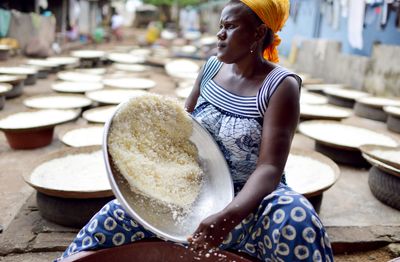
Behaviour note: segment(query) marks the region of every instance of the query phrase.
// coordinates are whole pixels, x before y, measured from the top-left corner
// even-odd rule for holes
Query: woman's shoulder
[[[206,62],[204,65],[203,72],[204,75],[214,75],[221,67],[223,63],[224,62],[219,61],[216,56],[211,56]]]
[[[264,82],[269,82],[270,85],[278,85],[284,81],[287,82],[287,81],[291,82],[289,78],[294,78],[296,81],[298,86],[301,87],[302,83],[302,81],[301,77],[294,72],[289,69],[279,65],[274,65],[274,67],[266,73],[266,81]]]
[[[220,61],[219,61],[217,57],[215,56],[211,56],[207,59],[206,64],[206,65],[215,64],[221,65],[224,63]]]

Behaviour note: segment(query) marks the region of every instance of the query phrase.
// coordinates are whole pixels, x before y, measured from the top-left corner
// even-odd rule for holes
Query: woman
[[[223,210],[203,220],[193,235],[188,239],[191,246],[198,250],[208,250],[215,247],[238,250],[265,261],[333,261],[332,252],[326,232],[310,203],[303,197],[286,186],[283,171],[299,116],[299,90],[301,83],[300,77],[273,63],[279,61],[276,48],[280,41],[276,34],[282,27],[288,16],[289,4],[288,0],[232,0],[224,8],[221,15],[218,43],[217,56],[209,59],[203,68],[186,103],[186,108],[213,136],[220,147],[228,163],[234,182],[236,195],[233,201]],[[82,250],[116,246],[115,237],[123,231],[127,243],[154,236],[125,215],[123,220],[116,211],[123,209],[116,201],[107,204],[78,235],[63,256]],[[111,217],[117,223],[111,223],[112,232],[98,226],[94,232],[93,221],[105,221]]]
[[[122,27],[124,22],[124,18],[119,14],[115,8],[115,7],[112,8],[111,25],[112,35],[115,36],[116,40],[118,41],[122,41],[123,37],[123,29]]]

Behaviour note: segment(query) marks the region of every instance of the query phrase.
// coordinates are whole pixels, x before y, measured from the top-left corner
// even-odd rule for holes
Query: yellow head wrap
[[[285,23],[289,15],[290,4],[289,0],[240,0],[256,13],[266,26],[271,29],[274,33],[274,40],[272,44],[265,49],[263,55],[266,60],[277,63],[279,60],[277,46],[280,44],[281,40],[277,33],[277,32],[281,30]]]

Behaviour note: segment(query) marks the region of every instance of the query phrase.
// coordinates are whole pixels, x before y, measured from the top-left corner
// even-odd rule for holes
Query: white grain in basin
[[[305,91],[301,91],[300,100],[300,104],[313,104],[315,105],[326,104],[328,103],[328,99],[324,96],[323,95],[315,94]]]
[[[79,61],[79,59],[75,57],[50,57],[46,59],[51,62],[54,62],[60,65],[68,65],[77,64]]]
[[[0,75],[0,83],[13,83],[22,81],[24,78],[19,77],[21,76],[11,75]]]
[[[398,145],[398,142],[392,138],[383,134],[374,131],[359,127],[348,125],[342,124],[335,121],[308,121],[302,122],[299,126],[299,131],[304,134],[316,140],[326,142],[332,144],[348,147],[356,149],[362,145],[369,144],[389,146],[393,147]]]
[[[87,127],[74,129],[67,132],[61,137],[62,142],[70,146],[75,147],[79,147],[95,145],[102,145],[103,130],[103,126],[94,126],[92,127]]]
[[[20,75],[33,75],[38,73],[39,72],[35,69],[31,67],[24,67],[20,66],[22,67],[0,67],[0,74]]]
[[[199,39],[201,40],[199,40],[201,45],[216,45],[217,43],[217,37],[215,36],[204,36]]]
[[[196,78],[197,75],[200,69],[199,65],[192,61],[187,59],[177,59],[169,62],[165,65],[165,69],[168,75],[172,76],[173,77],[190,79],[191,78]]]
[[[63,71],[65,72],[61,72],[57,73],[58,80],[59,79],[64,81],[81,82],[101,82],[102,78],[102,76],[84,73],[69,71]]]
[[[396,115],[394,116],[400,117],[400,107],[389,106],[385,106],[384,109],[385,112],[391,115]]]
[[[94,101],[95,101],[106,104],[118,104],[130,98],[146,94],[146,92],[141,90],[107,90],[103,89],[105,90],[101,90],[86,92],[86,96]]]
[[[177,87],[180,88],[193,88],[194,84],[195,84],[195,80],[189,79],[191,80],[185,80],[177,82]]]
[[[2,95],[8,92],[12,89],[12,85],[5,83],[0,83],[0,95]]]
[[[189,54],[193,54],[197,51],[197,47],[193,45],[185,45],[181,47],[177,50],[183,53]]]
[[[343,88],[346,86],[342,84],[306,84],[302,86],[309,91],[322,91],[326,88]]]
[[[106,68],[79,68],[81,69],[76,69],[73,71],[80,73],[86,74],[99,75],[103,75],[107,72]]]
[[[90,59],[101,58],[107,54],[103,51],[97,50],[76,50],[78,51],[73,51],[71,52],[71,56],[84,59]]]
[[[146,59],[142,56],[133,55],[125,53],[112,53],[108,54],[108,59],[112,61],[117,63],[132,64],[143,63],[145,60]]]
[[[335,171],[328,165],[318,160],[308,156],[303,156],[290,153],[285,167],[285,174],[287,183],[292,189],[301,194],[312,193],[328,187],[332,185],[336,181]]]
[[[136,48],[138,49],[134,49],[130,51],[130,54],[136,56],[143,56],[145,57],[151,55],[152,51],[150,49],[144,48]]]
[[[61,123],[72,120],[77,117],[79,111],[73,110],[60,110],[53,109],[49,110],[43,110],[22,112],[13,114],[6,117],[0,120],[0,129],[24,129],[40,127],[45,126],[55,125]]]
[[[87,192],[110,190],[111,188],[108,180],[106,171],[103,160],[102,151],[100,150],[92,153],[73,154],[51,160],[43,163],[34,169],[30,178],[30,182],[38,187],[47,188],[55,190]]]
[[[198,154],[196,146],[189,141],[193,130],[191,119],[177,101],[170,98],[164,98],[154,95],[147,95],[132,99],[117,111],[113,119],[109,132],[107,145],[114,163],[118,170],[127,180],[132,190],[149,197],[178,207],[187,208],[194,202],[200,191],[203,172],[197,162]]]
[[[379,107],[381,108],[385,106],[400,106],[400,99],[393,99],[382,97],[374,97],[370,96],[372,97],[365,97],[358,99],[357,98],[357,102],[363,104],[375,107]]]
[[[46,109],[67,109],[80,108],[85,107],[91,105],[92,101],[86,97],[82,95],[50,95],[46,96],[38,96],[25,99],[23,102],[24,105],[31,108]]]
[[[192,87],[181,87],[175,90],[175,94],[180,98],[185,99],[189,96],[192,90]]]
[[[300,112],[302,116],[308,116],[323,117],[342,118],[346,118],[350,116],[351,116],[352,112],[351,110],[343,109],[345,108],[330,105],[326,104],[322,105],[302,104],[300,106]]]
[[[387,150],[389,149],[383,150],[376,149],[370,151],[369,154],[374,155],[375,155],[380,158],[385,159],[391,162],[398,163],[400,166],[400,151],[398,148],[394,150]]]
[[[347,99],[354,100],[364,97],[370,96],[370,94],[361,91],[348,89],[332,88],[327,88],[323,90],[325,94],[333,96]]]
[[[10,46],[6,45],[0,44],[0,50],[11,50],[12,48]]]
[[[53,61],[51,61],[44,59],[29,59],[31,60],[27,60],[26,64],[34,66],[36,66],[44,68],[51,68],[58,67],[59,65],[59,64]]]
[[[96,82],[74,82],[62,81],[64,82],[59,82],[52,84],[52,89],[58,92],[71,93],[84,93],[88,91],[98,90],[103,88],[103,84]]]
[[[143,72],[147,70],[149,68],[143,65],[135,64],[130,64],[114,63],[113,66],[115,69],[124,71],[133,72]]]
[[[130,89],[149,89],[155,87],[156,83],[152,80],[141,78],[136,78],[132,77],[128,78],[127,77],[123,78],[112,78],[103,80],[103,85],[115,88]]]
[[[88,121],[90,122],[99,123],[105,123],[112,115],[115,111],[116,110],[116,106],[101,106],[103,107],[99,107],[91,109],[84,111],[82,117]]]
[[[153,56],[156,57],[163,58],[167,58],[171,56],[171,52],[168,48],[164,47],[156,47],[152,50],[153,52]]]

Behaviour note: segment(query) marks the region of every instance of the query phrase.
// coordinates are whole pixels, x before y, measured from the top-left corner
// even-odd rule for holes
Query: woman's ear
[[[256,29],[255,36],[256,41],[263,40],[268,30],[268,27],[264,24],[259,25]]]

